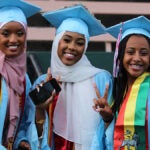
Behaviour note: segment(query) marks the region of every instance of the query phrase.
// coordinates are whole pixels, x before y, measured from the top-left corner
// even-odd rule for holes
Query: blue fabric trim
[[[47,113],[46,114],[46,118],[44,126],[44,132],[43,139],[41,145],[41,150],[50,150],[50,148],[48,144],[48,129],[49,125],[48,127],[49,123],[49,119]]]
[[[149,90],[148,103],[148,140],[149,150],[150,150],[150,90]]]
[[[6,148],[1,145],[0,146],[0,150],[8,150]]]
[[[8,95],[7,86],[5,81],[2,77],[1,83],[2,82],[1,86],[2,85],[1,89],[2,87],[1,91],[2,89],[2,102],[1,100],[2,103],[0,105],[0,121],[1,119],[0,128],[0,143],[2,143],[2,136],[4,124],[5,120],[7,107],[8,99]]]

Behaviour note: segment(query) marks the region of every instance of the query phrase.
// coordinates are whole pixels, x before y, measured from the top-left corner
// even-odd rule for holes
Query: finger
[[[24,141],[23,140],[20,144],[20,145],[22,148],[23,149],[30,150],[30,147],[29,143],[28,143]]]
[[[52,93],[52,95],[47,99],[49,100],[45,100],[47,101],[43,104],[45,105],[49,105],[53,99],[56,94],[56,93],[55,89]]]
[[[61,81],[60,82],[61,78],[62,77],[58,76],[56,78],[57,83],[60,85],[63,83]]]
[[[37,92],[39,92],[40,91],[39,84],[36,85]]]
[[[100,107],[99,104],[98,100],[97,99],[93,99],[94,104],[93,109],[96,110]]]
[[[53,100],[55,95],[56,95],[56,91],[54,89],[52,93],[52,94],[45,102],[41,104],[36,106],[37,108],[46,109]]]
[[[92,106],[93,108],[96,112],[100,112],[100,107],[98,106],[99,107]]]
[[[30,149],[30,146],[27,142],[25,146],[28,150]]]
[[[48,81],[52,79],[51,71],[50,70],[50,66],[47,71],[47,74],[46,81]]]
[[[45,81],[41,81],[39,85],[41,88],[43,86],[44,82]]]
[[[103,97],[105,101],[106,100],[107,101],[108,96],[109,84],[106,84],[104,95]]]
[[[100,107],[97,99],[93,99],[94,104],[93,109],[97,112],[99,112]]]
[[[60,81],[61,77],[59,76],[57,76],[56,79],[58,82]]]
[[[23,149],[29,150],[30,149],[30,145],[27,143],[25,143],[23,147],[25,148]]]
[[[99,106],[95,109],[95,111],[100,113],[101,109]]]
[[[51,96],[50,98],[48,98],[44,104],[46,106],[48,106],[53,99]]]
[[[101,97],[98,89],[95,83],[94,82],[93,86],[95,90],[97,97],[100,98]]]
[[[52,95],[54,99],[54,96],[56,96],[56,90],[53,90]]]

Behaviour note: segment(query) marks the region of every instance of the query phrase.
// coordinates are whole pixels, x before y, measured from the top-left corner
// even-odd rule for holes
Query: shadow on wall
[[[27,72],[29,76],[32,83],[34,82],[36,78],[42,74],[46,73],[48,68],[50,64],[50,59],[51,53],[46,51],[39,52],[33,51],[28,51],[27,56]],[[89,51],[91,52],[86,52],[86,54],[89,59],[94,66],[99,68],[108,70],[111,74],[112,73],[113,65],[113,59],[114,53],[112,52],[99,52]]]

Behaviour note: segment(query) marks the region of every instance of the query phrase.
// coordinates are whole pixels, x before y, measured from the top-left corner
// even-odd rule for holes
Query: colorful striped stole
[[[53,133],[53,116],[55,107],[58,99],[58,94],[54,99],[52,103],[51,102],[47,111],[49,115],[49,121],[50,119],[49,124],[48,138],[48,142],[50,146],[50,147],[54,147],[55,149],[56,150],[75,150],[75,146],[74,143],[67,140]]]
[[[150,74],[148,73],[144,73],[144,74],[137,78],[132,86],[130,90],[127,94],[123,102],[119,112],[115,127],[114,136],[114,150],[142,150],[146,149],[146,139],[147,141],[146,136],[145,127],[146,127],[145,123],[146,117],[146,110],[147,104],[148,94],[150,87]]]
[[[53,101],[51,104],[50,102],[50,104],[47,111],[48,113],[49,123],[48,136],[48,143],[51,148],[53,142],[51,141],[55,140],[53,138],[53,117],[54,111],[58,96],[56,96]]]

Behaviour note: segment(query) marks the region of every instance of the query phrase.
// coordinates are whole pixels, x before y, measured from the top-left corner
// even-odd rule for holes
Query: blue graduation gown
[[[99,73],[94,76],[94,80],[96,84],[98,89],[99,89],[100,95],[103,95],[105,90],[106,83],[110,84],[109,85],[108,101],[112,100],[111,99],[112,91],[112,78],[110,74],[104,71],[103,71]],[[48,137],[48,127],[47,129],[49,121],[45,121],[47,122],[44,124],[48,124],[44,126],[47,128],[44,129],[44,133],[43,140],[46,145],[47,140],[46,137]],[[35,81],[35,82],[33,86],[34,89],[36,85],[40,83],[40,82],[45,80],[46,76],[46,74],[45,74],[41,76]],[[97,148],[95,149],[91,149],[94,150],[98,150]],[[101,118],[100,123],[102,120],[102,118],[100,117]],[[104,125],[100,126],[102,127],[104,127]],[[43,150],[47,150],[45,149],[40,149]],[[99,127],[99,126],[97,127],[98,129]],[[53,149],[52,146],[51,148]]]
[[[29,79],[28,75],[26,75],[26,95],[24,109],[22,116],[21,122],[20,123],[18,127],[18,133],[16,137],[16,139],[14,143],[13,150],[17,150],[18,148],[19,143],[23,140],[28,141],[30,143],[32,150],[37,150],[38,144],[38,138],[36,129],[34,120],[35,116],[34,114],[35,112],[34,104],[32,102],[28,94],[31,88],[31,83]],[[6,150],[6,149],[2,144],[2,140],[4,124],[6,116],[8,101],[8,91],[6,83],[4,79],[2,77],[1,84],[2,96],[2,100],[0,106],[0,121],[1,119],[0,128],[0,150]],[[31,140],[30,137],[31,134],[32,136],[34,132],[34,139]],[[33,140],[37,141],[34,143],[35,145],[33,146]],[[31,129],[32,127],[32,131]]]

